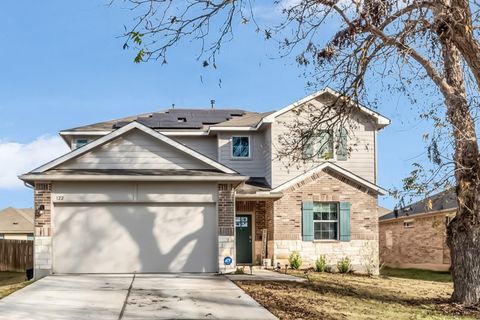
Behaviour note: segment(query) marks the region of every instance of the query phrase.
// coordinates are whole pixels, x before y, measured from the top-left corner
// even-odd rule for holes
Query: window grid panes
[[[331,130],[321,130],[316,137],[312,137],[311,142],[306,143],[304,147],[304,158],[310,158],[314,156],[321,159],[332,159],[334,152],[334,145],[333,134]]]
[[[314,240],[338,240],[338,203],[329,203],[315,202],[313,210],[314,228]]]
[[[88,140],[86,139],[77,139],[75,143],[76,148],[79,148],[87,144],[88,144]]]
[[[250,157],[250,152],[249,137],[232,137],[232,156],[235,158],[246,158]]]

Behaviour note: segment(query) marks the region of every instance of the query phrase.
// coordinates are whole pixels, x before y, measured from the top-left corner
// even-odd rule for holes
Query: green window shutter
[[[313,229],[313,201],[303,201],[302,208],[302,240],[305,241],[312,241],[314,240]]]
[[[345,161],[348,157],[348,133],[346,128],[342,127],[339,131],[338,144],[336,152],[337,156],[337,160]]]
[[[351,237],[350,215],[350,210],[351,204],[347,202],[340,202],[340,234],[340,241],[350,241]]]

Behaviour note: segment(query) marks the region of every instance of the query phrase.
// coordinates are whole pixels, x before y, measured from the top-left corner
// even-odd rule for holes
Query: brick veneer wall
[[[232,184],[218,184],[218,217],[219,235],[226,236],[233,236],[235,224],[234,225],[235,215],[235,190]]]
[[[36,211],[42,204],[44,207],[44,212],[41,216],[35,215],[35,236],[51,236],[51,214],[52,204],[51,197],[52,187],[51,183],[35,183],[34,196],[34,207]]]
[[[52,233],[51,215],[52,207],[52,201],[51,197],[52,187],[51,183],[45,182],[41,183],[35,183],[34,196],[34,207],[36,211],[42,204],[44,207],[44,211],[42,215],[35,214],[35,228],[34,251],[34,268],[35,278],[37,279],[52,273],[52,243],[51,239]]]
[[[218,264],[220,273],[227,273],[232,272],[236,269],[235,264],[236,259],[235,254],[235,190],[232,184],[218,184],[218,191],[217,205],[218,209]],[[224,258],[228,256],[232,257],[234,261],[230,266],[224,266]]]
[[[273,260],[282,264],[287,263],[288,255],[294,250],[299,251],[304,262],[304,267],[312,266],[319,255],[326,255],[328,263],[333,265],[340,259],[347,255],[351,260],[356,271],[365,272],[368,264],[368,268],[373,267],[373,273],[378,273],[378,230],[377,197],[375,193],[330,171],[322,171],[307,178],[283,192],[284,196],[273,204],[274,215],[273,224]],[[333,241],[302,241],[302,203],[305,200],[332,202],[351,202],[351,241],[347,242]]]
[[[443,212],[438,214],[431,214],[423,216],[414,216],[384,221],[380,222],[379,228],[380,250],[380,259],[385,265],[393,267],[412,268],[417,268],[437,270],[447,270],[450,265],[450,254],[449,249],[446,243],[446,217],[448,213]],[[413,220],[414,224],[413,228],[404,228],[404,220]]]

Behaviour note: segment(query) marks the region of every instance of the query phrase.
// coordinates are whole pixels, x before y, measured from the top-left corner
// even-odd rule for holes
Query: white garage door
[[[217,252],[216,209],[214,203],[172,203],[170,204],[92,204],[85,205],[55,204],[54,212],[53,267],[55,273],[118,273],[183,272],[217,272]]]

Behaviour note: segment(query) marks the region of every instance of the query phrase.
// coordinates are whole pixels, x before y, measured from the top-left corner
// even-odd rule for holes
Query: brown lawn
[[[0,272],[0,299],[26,286],[31,282],[26,281],[25,277],[25,273],[9,272]]]
[[[452,282],[438,282],[382,276],[376,277],[323,273],[311,273],[309,277],[310,281],[302,283],[294,282],[272,282],[236,281],[238,285],[256,300],[280,319],[480,319],[480,308],[466,309],[450,304],[449,299],[452,289]],[[292,271],[289,273],[303,277],[305,273]]]

